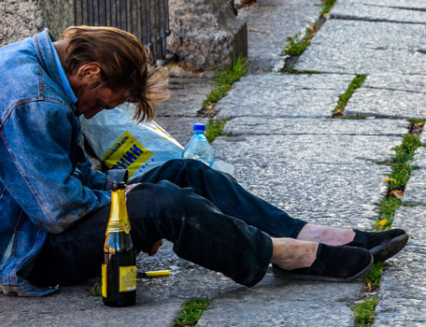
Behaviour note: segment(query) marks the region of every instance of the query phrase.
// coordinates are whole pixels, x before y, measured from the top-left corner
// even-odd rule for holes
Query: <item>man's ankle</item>
[[[289,238],[272,238],[273,248],[273,254],[270,262],[276,265],[283,269],[290,270],[300,268],[310,267],[315,260],[318,247],[318,243],[306,241],[297,240]]]

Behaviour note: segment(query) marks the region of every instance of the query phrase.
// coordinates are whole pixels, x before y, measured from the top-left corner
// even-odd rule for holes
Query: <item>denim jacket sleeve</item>
[[[7,162],[8,170],[0,170],[2,182],[29,217],[34,224],[41,229],[51,233],[58,233],[66,229],[75,222],[88,213],[108,204],[110,200],[109,192],[102,189],[106,181],[106,176],[99,172],[94,172],[84,153],[79,123],[69,105],[60,101],[56,98],[50,99],[46,97],[42,100],[38,99],[33,101],[29,100],[10,111],[3,127],[3,142],[2,161]]]

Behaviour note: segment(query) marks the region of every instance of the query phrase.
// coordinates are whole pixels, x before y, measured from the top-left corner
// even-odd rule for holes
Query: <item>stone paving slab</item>
[[[419,278],[415,276],[422,276],[425,268],[425,264],[426,252],[420,248],[407,246],[404,250],[404,252],[399,254],[395,259],[386,264],[385,273],[382,279],[380,291],[379,289],[381,298],[385,299],[384,303],[391,299],[399,299],[402,301],[409,299],[426,300],[426,280],[423,278]]]
[[[391,167],[377,165],[373,162],[387,160],[392,154],[391,148],[401,143],[401,137],[395,136],[380,137],[333,135],[289,135],[284,138],[277,135],[269,136],[245,136],[232,141],[232,138],[217,138],[213,144],[218,157],[233,164],[236,171],[235,176],[241,184],[255,194],[284,209],[292,216],[304,219],[325,217],[330,218],[339,217],[353,220],[353,224],[359,218],[374,219],[377,215],[378,204],[387,192],[387,186],[383,181],[383,177],[391,172]],[[369,147],[364,146],[368,143]]]
[[[300,75],[277,73],[266,73],[247,76],[242,78],[240,82],[236,83],[233,88],[226,97],[220,100],[215,107],[218,114],[215,116],[219,119],[244,116],[261,117],[295,117],[299,118],[314,117],[329,117],[334,109],[339,95],[345,91],[354,77],[350,75],[332,75],[324,74]]]
[[[367,5],[382,7],[388,7],[398,9],[411,9],[415,10],[418,9],[425,8],[425,2],[422,0],[362,0],[361,3]],[[360,1],[356,0],[339,0],[338,3],[346,4],[353,3],[360,3]],[[336,2],[336,5],[332,8],[336,8],[337,4]]]
[[[412,162],[410,166],[413,167],[417,167],[417,169],[426,169],[426,148],[424,147],[420,147],[415,150],[415,154]],[[423,137],[423,136],[425,133],[422,133],[421,137]]]
[[[202,99],[211,91],[212,83],[211,78],[201,77],[200,78],[192,77],[181,78],[171,77],[170,79],[169,86],[171,95],[170,99],[157,105],[156,116],[161,117],[196,117],[198,112],[202,107]]]
[[[394,326],[403,327],[407,326],[414,327],[424,327],[426,324],[426,310],[423,300],[409,299],[405,299],[400,302],[395,298],[391,306],[384,308],[380,302],[376,308],[376,315],[375,322],[371,327],[385,327]]]
[[[401,207],[396,211],[393,227],[397,227],[404,228],[411,237],[406,248],[399,254],[387,262],[382,278],[379,293],[379,303],[376,309],[376,319],[373,327],[390,326],[424,326],[426,323],[426,311],[424,305],[426,298],[426,282],[424,278],[426,255],[425,245],[426,239],[426,230],[425,226],[426,212],[426,207],[422,206],[414,207]]]
[[[426,145],[426,131],[424,134],[423,132],[420,136],[420,142],[422,145]]]
[[[387,187],[382,181],[384,175],[390,173],[390,169],[370,166],[362,168],[352,165],[339,170],[339,166],[329,167],[314,165],[298,170],[285,168],[281,178],[277,178],[272,172],[280,167],[272,164],[266,169],[258,170],[250,165],[236,176],[238,180],[241,176],[242,185],[258,196],[283,209],[292,216],[309,221],[313,218],[336,218],[348,220],[354,225],[358,219],[371,219],[371,224],[378,214],[378,206],[382,198],[386,195]],[[235,164],[239,168],[240,164]],[[269,178],[269,182],[264,181]]]
[[[193,134],[193,123],[208,123],[208,118],[203,118],[197,117],[197,113],[202,107],[202,101],[211,90],[212,86],[212,79],[208,77],[187,77],[183,78],[171,77],[169,85],[170,93],[170,99],[157,105],[155,121],[177,140],[182,146],[186,146]]]
[[[379,1],[369,0],[360,2],[356,0],[340,0],[336,2],[331,13],[330,18],[349,19],[354,20],[354,19],[370,21],[384,21],[398,23],[419,23],[426,24],[426,5],[424,1],[419,1],[383,0]]]
[[[423,41],[426,36],[426,30],[424,24],[399,24],[383,22],[375,22],[329,19],[323,26],[312,41],[310,46],[299,58],[296,69],[332,73],[367,74],[387,72],[392,73],[424,75],[426,63],[426,48]]]
[[[205,311],[197,324],[197,327],[256,327],[287,326],[304,326],[309,327],[316,326],[339,327],[353,325],[353,315],[349,305],[340,302],[321,300],[314,300],[294,302],[285,300],[287,294],[283,294],[281,299],[274,301],[269,298],[257,298],[253,299],[249,302],[239,299],[234,300],[214,301],[209,310]]]
[[[237,164],[239,160],[249,163],[254,167],[265,168],[270,164],[285,164],[292,168],[297,167],[301,169],[313,164],[341,165],[344,170],[343,164],[371,164],[390,159],[394,154],[392,148],[401,143],[403,137],[394,135],[384,136],[350,135],[287,135],[283,137],[279,135],[246,135],[235,137],[218,137],[213,143],[213,147],[216,151],[218,158],[227,159]],[[237,172],[242,170],[236,168]]]
[[[282,67],[284,63],[284,58],[281,53],[286,44],[286,37],[294,35],[304,29],[318,18],[319,12],[319,2],[310,0],[266,0],[264,1],[258,1],[254,7],[238,11],[238,17],[247,22],[248,36],[248,70],[251,72],[268,71],[274,68]]]
[[[302,118],[298,119],[288,118],[274,118],[272,123],[270,118],[256,117],[240,117],[227,121],[222,133],[235,135],[246,134],[251,135],[255,134],[260,135],[301,135],[306,134],[315,135],[319,134],[330,135],[379,135],[383,136],[390,135],[398,135],[402,136],[408,133],[410,124],[407,120],[383,119],[379,120],[371,119],[354,120],[321,118],[316,119]]]
[[[185,147],[190,140],[193,135],[193,127],[194,123],[199,123],[208,124],[209,120],[208,118],[192,117],[161,117],[159,116],[155,118],[156,122],[171,135],[184,147]]]
[[[214,327],[235,326],[316,326],[313,320],[321,321],[322,326],[343,326],[339,322],[346,321],[345,325],[350,326],[353,319],[350,307],[355,299],[360,298],[364,286],[361,282],[347,283],[327,283],[300,281],[288,281],[275,278],[269,272],[262,282],[253,288],[243,288],[223,296],[214,298],[208,310],[204,312],[196,326],[209,326]]]
[[[295,91],[296,96],[298,91],[309,90],[322,90],[327,93],[342,88],[342,83],[346,88],[352,80],[354,76],[353,74],[296,74],[278,73],[270,73],[256,74],[244,76],[236,83],[232,86],[232,90],[226,97],[240,95],[261,96],[265,89],[276,89],[276,91]]]
[[[393,74],[374,74],[369,75],[361,87],[353,94],[346,107],[344,113],[345,116],[370,116],[400,118],[426,118],[426,98],[425,94],[426,82],[426,75],[414,75],[416,76]]]
[[[177,299],[170,299],[161,303],[161,307],[156,303],[142,303],[139,300],[135,306],[123,308],[110,308],[103,305],[101,298],[87,295],[91,285],[88,284],[71,287],[63,287],[59,293],[47,297],[37,298],[0,297],[0,320],[2,326],[50,326],[104,326],[110,323],[115,323],[119,321],[122,326],[138,326],[157,327],[155,326],[173,327],[172,321],[178,314],[180,310],[182,301]]]
[[[426,225],[426,206],[414,206],[406,207],[402,206],[397,209],[394,220],[393,227],[399,228],[403,228],[406,230],[410,237],[407,247],[412,248],[417,247],[421,253],[425,253],[426,245],[426,228],[424,228]]]
[[[426,97],[424,93],[417,93],[394,90],[362,88],[362,87],[353,94],[346,107],[344,113],[345,116],[367,116],[402,118],[418,118],[416,119],[426,118]]]
[[[426,189],[425,185],[426,175],[426,170],[422,169],[418,169],[420,170],[415,170],[411,172],[410,178],[406,186],[404,197],[401,203],[408,205],[426,205]]]
[[[390,73],[382,73],[376,74],[370,74],[364,82],[361,88],[370,88],[385,89],[402,91],[419,93],[426,94],[426,75],[410,75]]]

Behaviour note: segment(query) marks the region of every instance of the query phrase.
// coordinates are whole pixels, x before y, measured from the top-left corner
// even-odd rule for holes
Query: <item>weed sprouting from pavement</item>
[[[246,62],[246,58],[241,58],[241,57],[233,61],[232,67],[227,69],[216,69],[215,71],[214,84],[212,90],[206,95],[206,99],[203,99],[202,104],[202,111],[209,114],[210,110],[212,115],[214,113],[213,104],[218,102],[221,99],[226,96],[231,89],[232,85],[239,80],[242,76],[246,75],[247,72],[245,64]]]
[[[401,145],[394,148],[395,152],[395,156],[388,161],[379,163],[393,167],[392,171],[389,175],[389,178],[383,179],[388,182],[389,195],[381,201],[380,208],[380,212],[377,220],[375,226],[377,230],[386,230],[391,228],[396,210],[401,206],[404,192],[412,170],[416,168],[410,166],[416,149],[421,146],[420,143],[419,135],[409,133],[404,136]],[[374,311],[378,302],[377,297],[371,297],[360,302],[356,305],[351,307],[354,312],[356,326],[370,326],[374,321],[375,314]],[[370,271],[364,278],[369,293],[374,290],[379,286],[385,263],[379,262],[374,265]],[[417,134],[420,134],[425,120],[419,121],[412,121],[411,131],[415,130]]]
[[[421,146],[419,135],[405,134],[401,145],[394,147],[395,155],[388,161],[379,163],[381,164],[388,165],[393,168],[391,172],[385,180],[388,184],[388,196],[380,202],[380,212],[377,220],[375,226],[378,230],[385,230],[390,228],[392,224],[396,210],[400,207],[402,202],[401,200],[405,191],[406,186],[411,175],[412,170],[417,169],[411,165],[411,163],[416,149]]]
[[[323,16],[324,15],[328,14],[333,7],[336,1],[337,0],[321,0],[323,7],[320,12]]]
[[[209,305],[211,301],[210,299],[191,299],[184,302],[180,312],[179,316],[174,319],[175,327],[179,327],[184,326],[186,327],[195,326],[195,325],[201,316],[204,311],[207,310]]]
[[[209,142],[213,142],[216,137],[223,135],[222,133],[225,123],[226,125],[226,120],[218,120],[210,119],[209,122],[206,127],[206,137]]]
[[[356,325],[354,326],[358,327],[365,326],[369,326],[374,322],[375,316],[375,308],[378,302],[378,300],[376,296],[374,296],[364,300],[357,305],[351,307],[354,313],[354,318]]]
[[[377,262],[376,264],[375,262],[369,272],[365,275],[364,280],[366,282],[368,289],[369,292],[371,292],[378,288],[380,284],[381,278],[384,268],[384,262]]]
[[[352,81],[349,85],[346,91],[339,96],[338,102],[335,108],[332,116],[334,117],[342,115],[349,100],[357,89],[361,87],[367,77],[367,75],[356,75],[353,79]]]
[[[310,46],[312,40],[320,29],[323,24],[324,23],[328,13],[332,8],[337,0],[322,0],[323,7],[320,11],[320,15],[319,19],[307,27],[304,34],[301,38],[301,33],[297,33],[293,36],[286,37],[287,44],[282,51],[282,55],[287,55],[291,57],[297,58],[303,54],[306,49]],[[288,73],[297,72],[293,70],[295,60],[290,60],[287,62],[283,71]],[[292,63],[289,65],[293,67],[289,67],[288,62]]]

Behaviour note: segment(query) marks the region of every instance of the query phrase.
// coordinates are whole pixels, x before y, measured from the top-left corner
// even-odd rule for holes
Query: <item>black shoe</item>
[[[405,246],[407,242],[409,237],[404,230],[400,229],[395,229],[387,231],[381,232],[366,232],[354,229],[355,234],[356,233],[353,241],[344,245],[347,246],[360,247],[369,250],[373,254],[375,262],[384,261],[392,257],[402,250]]]
[[[291,270],[285,270],[280,268],[276,265],[272,265],[273,274],[279,277],[283,278],[300,279],[315,281],[340,282],[345,282],[357,280],[368,272],[373,263],[374,259],[371,253],[367,250],[361,248],[342,246],[330,246],[320,243],[318,247],[316,259],[310,267]]]

